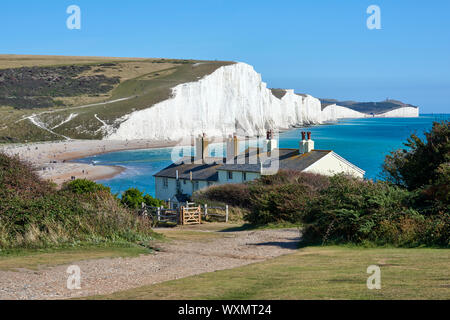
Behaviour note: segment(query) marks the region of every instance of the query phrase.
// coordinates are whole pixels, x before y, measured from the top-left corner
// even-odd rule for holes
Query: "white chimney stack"
[[[226,162],[230,164],[234,162],[234,158],[237,156],[238,156],[239,151],[238,146],[239,144],[238,139],[236,135],[233,136],[229,135],[231,136],[227,139],[226,150]]]
[[[270,131],[267,131],[267,137],[266,141],[267,151],[269,153],[278,148],[277,141],[275,138],[272,130],[268,130]]]
[[[206,159],[209,155],[209,151],[208,149],[210,141],[209,140],[206,136],[206,134],[204,134],[199,136],[196,140],[196,147],[195,145],[196,150],[195,159],[195,163],[204,163]]]
[[[302,132],[302,141],[300,141],[299,153],[302,154],[308,153],[314,150],[314,142],[311,138],[311,132]]]

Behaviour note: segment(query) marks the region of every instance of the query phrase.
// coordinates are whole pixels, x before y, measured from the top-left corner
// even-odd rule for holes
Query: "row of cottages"
[[[214,185],[237,183],[244,183],[258,178],[262,175],[274,174],[279,170],[295,170],[326,175],[333,175],[339,173],[343,173],[360,178],[364,177],[365,171],[354,165],[331,150],[314,150],[314,142],[311,138],[311,133],[302,132],[302,139],[299,143],[299,149],[277,148],[277,141],[274,137],[273,132],[269,131],[263,147],[247,148],[243,153],[239,153],[239,142],[236,136],[228,138],[226,144],[226,158],[210,157],[208,147],[211,141],[204,135],[196,139],[195,148],[195,156],[185,157],[180,161],[169,166],[154,175],[155,181],[156,197],[162,200],[182,203],[187,201],[195,191]]]

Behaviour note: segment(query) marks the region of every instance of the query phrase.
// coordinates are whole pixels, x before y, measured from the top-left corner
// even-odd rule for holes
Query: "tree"
[[[394,184],[405,187],[416,194],[415,201],[415,207],[420,208],[420,211],[425,214],[442,214],[450,212],[450,136],[449,121],[444,121],[440,123],[435,122],[431,131],[425,133],[426,141],[423,141],[415,135],[412,135],[405,144],[409,149],[398,150],[393,152],[386,157],[383,167],[384,174],[388,181]]]
[[[144,196],[144,201],[146,205],[153,207],[158,207],[165,206],[165,202],[161,200],[155,198],[148,194]]]
[[[123,204],[130,208],[135,209],[141,208],[142,204],[143,203],[144,203],[149,206],[154,207],[160,207],[165,205],[165,202],[161,200],[154,198],[150,195],[146,195],[144,196],[143,192],[142,192],[135,188],[131,188],[127,190],[126,190],[122,196],[122,201],[121,199],[122,204]]]
[[[140,208],[142,204],[144,201],[144,197],[142,192],[135,188],[131,188],[127,190],[126,190],[122,196],[122,198],[121,202],[128,207],[134,209]]]
[[[449,121],[434,122],[431,131],[425,133],[426,141],[422,141],[417,135],[413,134],[404,145],[409,149],[402,149],[391,152],[386,158],[383,167],[383,173],[387,180],[392,183],[413,190],[442,183],[442,177],[443,171],[447,170],[448,164],[450,161],[450,134]]]

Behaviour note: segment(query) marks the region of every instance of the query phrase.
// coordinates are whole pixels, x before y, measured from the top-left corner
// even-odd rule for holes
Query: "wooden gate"
[[[200,206],[196,207],[183,207],[185,206],[181,207],[181,223],[182,225],[186,225],[201,224],[201,215],[202,215]]]

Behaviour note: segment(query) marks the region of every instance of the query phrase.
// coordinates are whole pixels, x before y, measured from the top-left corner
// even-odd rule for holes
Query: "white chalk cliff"
[[[356,111],[352,109],[334,104],[326,107],[322,110],[322,121],[334,121],[338,119],[351,118],[361,118],[370,117],[370,115]]]
[[[384,117],[388,118],[403,117],[418,117],[419,115],[419,108],[409,107],[403,107],[381,114],[374,116],[377,117]]]
[[[223,67],[195,82],[181,84],[173,88],[172,97],[146,109],[134,112],[127,116],[117,129],[108,135],[106,139],[111,140],[140,139],[175,140],[193,135],[205,133],[209,136],[221,136],[239,132],[251,136],[259,134],[264,134],[267,129],[286,128],[294,125],[311,124],[317,124],[342,118],[358,118],[368,116],[345,107],[333,105],[326,107],[322,112],[320,100],[311,96],[294,94],[294,90],[286,90],[286,94],[280,99],[274,96],[261,77],[250,65],[243,63],[237,63]]]

